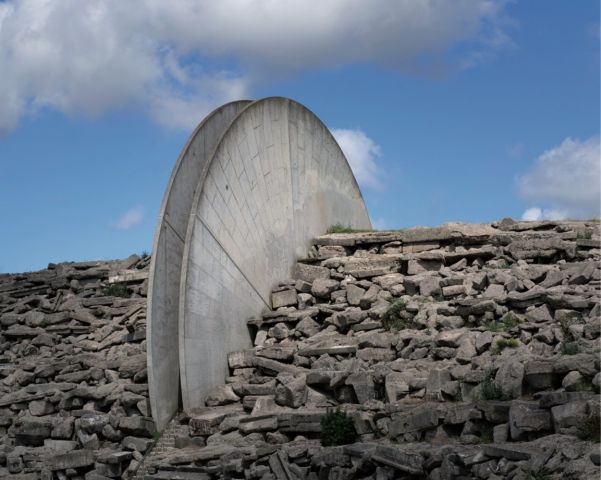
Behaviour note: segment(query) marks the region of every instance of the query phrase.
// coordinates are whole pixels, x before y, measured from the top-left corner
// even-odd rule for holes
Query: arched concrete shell
[[[227,353],[251,346],[246,321],[270,305],[270,291],[276,282],[290,278],[297,258],[306,255],[311,239],[325,232],[331,224],[340,223],[360,228],[370,228],[370,222],[355,178],[339,146],[329,131],[315,115],[300,104],[285,98],[275,97],[253,102],[236,117],[219,142],[201,188],[197,190],[190,215],[183,259],[179,315],[179,336],[182,398],[185,411],[202,406],[209,389],[223,383],[227,373]]]
[[[269,293],[276,282],[290,277],[297,257],[305,256],[312,238],[325,232],[330,225],[340,223],[358,228],[370,228],[370,221],[354,176],[338,145],[328,130],[314,114],[298,103],[279,96],[244,104],[228,104],[210,115],[193,134],[176,165],[166,193],[156,233],[151,266],[148,317],[148,368],[152,414],[160,430],[178,409],[180,386],[184,410],[202,406],[209,389],[222,383],[227,373],[227,353],[251,345],[245,321],[270,305]],[[187,223],[183,234],[182,223]]]
[[[208,115],[194,131],[181,153],[174,168],[163,199],[154,239],[151,262],[149,280],[147,319],[147,336],[148,372],[151,408],[155,422],[162,429],[179,407],[179,373],[178,316],[181,269],[184,246],[189,215],[196,189],[200,184],[210,159],[221,136],[232,120],[251,101],[238,101],[223,105]]]

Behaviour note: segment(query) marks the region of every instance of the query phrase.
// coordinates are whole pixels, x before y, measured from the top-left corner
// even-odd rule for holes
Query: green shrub
[[[141,260],[142,259],[145,259],[149,257],[149,253],[147,251],[143,251],[140,255]]]
[[[578,383],[575,385],[574,389],[575,391],[584,392],[589,392],[594,391],[594,387],[592,383],[589,381],[583,379]]]
[[[500,321],[489,321],[483,326],[488,330],[492,332],[507,332],[518,325],[519,325],[520,321],[518,317],[514,314],[512,312],[508,312],[502,317]]]
[[[492,443],[494,439],[493,431],[495,427],[491,424],[487,423],[484,423],[479,426],[480,440],[483,443]]]
[[[518,340],[511,338],[507,339],[505,338],[500,338],[495,344],[492,349],[492,354],[496,355],[501,353],[505,348],[516,348],[519,344]]]
[[[579,353],[579,346],[570,329],[570,325],[581,323],[582,319],[582,315],[580,313],[574,312],[574,314],[565,316],[559,320],[560,325],[563,335],[563,341],[561,342],[560,349],[561,354],[566,355],[574,355]]]
[[[390,330],[400,330],[414,328],[418,328],[414,321],[414,315],[406,311],[406,305],[404,301],[398,299],[390,305],[382,317],[382,324],[385,329]]]
[[[562,317],[559,321],[560,326],[564,337],[564,342],[571,342],[575,340],[575,339],[570,330],[570,326],[575,324],[582,323],[582,315],[577,312],[573,312],[573,314],[567,315]]]
[[[328,234],[337,233],[360,233],[372,231],[373,230],[365,229],[355,229],[353,228],[349,225],[345,225],[338,223],[335,224],[330,226],[327,231]]]
[[[352,418],[339,408],[335,410],[329,410],[321,419],[321,442],[323,446],[332,446],[343,445],[355,442],[357,438],[357,434],[353,422]]]
[[[574,355],[578,353],[579,353],[579,348],[578,343],[573,341],[569,342],[562,342],[561,345],[561,353],[564,355]]]
[[[121,297],[126,298],[130,296],[127,284],[122,282],[117,282],[104,287],[103,291],[104,295],[109,296]]]
[[[491,370],[486,373],[486,374],[481,384],[481,390],[480,395],[482,400],[510,400],[510,399],[495,382],[493,378],[493,371]]]
[[[576,238],[579,239],[592,239],[593,232],[592,229],[584,229],[586,230],[581,230],[577,231],[577,235]]]
[[[595,410],[581,424],[578,429],[577,435],[580,439],[593,441],[599,443],[601,440],[600,424],[601,420],[599,411]]]
[[[530,473],[529,480],[549,480],[550,478],[549,474],[545,468],[540,469],[542,470],[535,471],[531,471]]]

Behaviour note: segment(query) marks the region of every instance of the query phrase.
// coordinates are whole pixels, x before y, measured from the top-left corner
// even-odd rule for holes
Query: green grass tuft
[[[494,437],[493,433],[494,427],[492,424],[486,423],[484,423],[479,426],[480,440],[483,443],[493,443]]]
[[[504,338],[500,338],[502,339],[497,340],[491,351],[493,355],[497,355],[501,353],[505,348],[514,348],[518,347],[519,343],[516,339],[512,338],[508,339]]]
[[[335,410],[329,410],[321,419],[321,442],[323,446],[335,446],[349,444],[355,442],[358,436],[357,435],[352,418],[345,412],[338,408]]]
[[[342,224],[338,223],[335,224],[330,226],[327,231],[327,234],[338,233],[361,233],[373,231],[374,230],[366,229],[355,229],[353,228],[349,225],[346,226]]]
[[[128,298],[130,296],[127,284],[126,283],[118,282],[119,283],[114,283],[104,287],[103,292],[104,295],[109,296]]]
[[[578,428],[577,436],[583,440],[587,440],[599,443],[601,440],[601,435],[600,424],[601,420],[599,411],[597,409],[587,417]]]
[[[485,323],[484,328],[492,332],[507,332],[519,325],[520,321],[518,317],[512,312],[508,312],[498,321],[493,320]]]
[[[569,342],[562,342],[561,345],[561,354],[566,355],[575,355],[579,352],[579,348],[578,343],[573,341]]]
[[[485,376],[481,384],[481,390],[480,395],[482,400],[510,400],[510,399],[495,382],[493,378],[493,371],[488,371]]]
[[[418,326],[414,321],[414,315],[406,311],[406,305],[404,301],[398,299],[390,305],[382,317],[382,324],[385,329],[390,330],[400,330],[418,328]]]
[[[529,475],[529,480],[548,480],[552,477],[550,477],[548,472],[543,468],[543,469],[536,471],[531,471]]]
[[[586,380],[581,381],[575,385],[574,391],[585,392],[590,392],[594,391],[594,387],[592,383],[591,382]]]

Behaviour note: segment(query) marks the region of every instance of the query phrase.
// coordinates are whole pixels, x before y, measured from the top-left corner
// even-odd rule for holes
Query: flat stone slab
[[[531,453],[517,446],[510,444],[489,444],[487,445],[482,445],[482,449],[485,454],[490,457],[497,458],[506,458],[509,460],[529,460],[531,456]]]
[[[67,453],[55,455],[47,458],[46,461],[46,467],[52,470],[62,470],[74,468],[78,468],[93,465],[96,459],[96,451],[83,449],[81,450],[75,450]]]
[[[324,354],[335,355],[346,355],[353,354],[357,352],[357,347],[353,345],[341,345],[339,346],[322,347],[308,348],[302,349],[298,351],[298,355],[303,356],[320,356]]]

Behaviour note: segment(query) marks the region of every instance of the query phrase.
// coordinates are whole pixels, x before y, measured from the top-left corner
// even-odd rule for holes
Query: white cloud
[[[523,217],[530,219],[548,219],[587,218],[599,216],[601,208],[601,159],[600,138],[595,136],[583,142],[567,138],[558,146],[542,153],[528,172],[518,178],[517,183],[519,195],[535,206],[525,211]]]
[[[526,209],[522,215],[521,219],[528,221],[551,220],[564,220],[569,217],[565,211],[549,209],[545,209],[538,207],[533,207]]]
[[[111,224],[112,227],[121,230],[127,230],[141,223],[144,218],[144,208],[140,206],[136,206],[126,211],[122,216]]]
[[[508,43],[503,10],[507,0],[423,0],[406,1],[386,0],[301,0],[282,2],[263,0],[172,0],[168,2],[161,0],[9,0],[0,3],[0,131],[8,132],[16,127],[23,116],[40,108],[51,108],[70,115],[98,115],[113,109],[136,107],[158,122],[177,127],[191,127],[211,108],[230,99],[248,96],[254,84],[269,82],[272,78],[311,68],[331,68],[349,64],[372,63],[410,73],[440,71],[453,63],[456,69]]]
[[[336,139],[346,157],[358,183],[362,186],[377,188],[382,188],[382,177],[381,170],[376,162],[376,158],[381,155],[381,148],[360,129],[333,129],[332,134]]]

